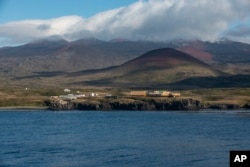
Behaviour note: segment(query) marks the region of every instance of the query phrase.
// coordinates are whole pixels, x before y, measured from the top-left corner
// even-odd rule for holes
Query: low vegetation
[[[212,89],[204,89],[186,90],[181,92],[183,96],[196,97],[200,99],[204,104],[237,104],[241,106],[245,104],[250,103],[250,88],[214,88]]]
[[[29,89],[23,88],[13,87],[11,88],[0,88],[0,107],[17,107],[21,106],[38,107],[45,107],[45,101],[51,98],[49,97],[58,95],[65,94],[65,92],[63,92],[63,88],[27,88]],[[215,88],[211,89],[202,89],[186,90],[180,91],[181,95],[181,98],[192,98],[200,100],[204,105],[211,104],[236,104],[242,106],[250,102],[250,88]],[[109,93],[115,96],[120,97],[124,100],[137,100],[130,97],[128,98],[126,93],[131,90],[127,89],[122,89],[100,88],[80,88],[78,89],[76,88],[71,90],[75,91],[79,90],[85,92],[100,92],[105,93],[103,92]],[[96,101],[95,97],[87,100],[90,101]],[[139,97],[140,100],[146,97]],[[166,97],[162,98],[166,100]],[[97,100],[100,101],[100,99]]]

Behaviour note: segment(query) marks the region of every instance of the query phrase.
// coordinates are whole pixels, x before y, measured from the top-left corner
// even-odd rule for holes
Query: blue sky
[[[90,17],[100,12],[116,8],[123,6],[126,6],[138,0],[0,0],[0,23],[5,23],[7,22],[28,19],[47,19],[52,18],[69,15],[79,15],[85,17]]]
[[[53,39],[61,38],[69,41],[73,41],[83,38],[95,38],[103,40],[110,40],[118,38],[133,40],[166,41],[179,39],[190,40],[214,41],[226,38],[232,40],[250,43],[250,0],[152,0],[0,0],[0,46],[25,44],[32,41],[46,38]]]

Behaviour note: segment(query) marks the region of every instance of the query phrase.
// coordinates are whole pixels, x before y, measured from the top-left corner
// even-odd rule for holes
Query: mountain
[[[38,72],[72,72],[90,69],[98,69],[121,64],[138,56],[150,50],[168,46],[169,45],[165,43],[147,42],[139,42],[123,41],[119,42],[115,41],[103,41],[95,39],[82,39],[77,41],[69,42],[62,40],[43,40],[37,41],[20,46],[16,47],[8,47],[0,48],[0,75],[3,74],[9,76],[22,76],[31,75]]]
[[[104,86],[111,85],[115,86],[120,85],[118,86],[124,85],[125,87],[136,86],[154,86],[162,84],[167,84],[183,80],[184,79],[195,77],[214,77],[224,74],[201,61],[187,54],[171,48],[163,48],[147,52],[141,56],[127,62],[119,66],[98,70],[92,70],[80,72],[75,73],[67,75],[70,81],[74,81],[74,84],[100,85]]]
[[[0,78],[10,78],[36,76],[55,76],[59,74],[68,73],[93,69],[100,69],[120,65],[154,49],[165,48],[170,47],[186,53],[225,73],[250,75],[250,45],[242,43],[230,41],[205,42],[201,41],[185,41],[181,40],[164,42],[134,41],[128,41],[124,39],[119,39],[108,41],[103,41],[96,39],[82,39],[70,42],[60,39],[57,40],[45,39],[32,42],[21,46],[0,48]]]
[[[186,43],[183,45],[177,47],[177,49],[181,51],[191,55],[208,64],[218,69],[227,73],[234,74],[250,74],[250,44],[243,43],[226,40],[222,40],[224,41],[209,42],[195,41]]]
[[[205,61],[211,61],[223,63],[246,63],[246,62],[250,63],[250,44],[243,43],[226,40],[222,41],[210,42],[195,41],[186,43],[178,48],[179,50],[190,54],[197,58],[202,60]]]

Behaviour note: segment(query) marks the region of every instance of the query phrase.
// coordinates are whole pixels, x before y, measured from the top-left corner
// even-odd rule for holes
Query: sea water
[[[154,166],[175,167],[229,167],[229,150],[250,150],[250,111],[245,110],[221,111],[177,112],[147,112],[143,111],[133,112],[128,111],[116,112],[72,111],[61,111],[57,112],[47,111],[18,111],[11,110],[0,112],[0,166],[37,167],[113,167],[119,166],[132,167],[150,167]]]

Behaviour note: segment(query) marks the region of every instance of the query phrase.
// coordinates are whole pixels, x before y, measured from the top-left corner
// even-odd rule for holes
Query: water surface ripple
[[[0,166],[13,167],[11,166],[26,167],[32,166],[41,167],[47,166],[50,167],[111,167],[121,166],[132,167],[137,167],[141,166],[148,167],[156,166],[183,167],[212,167],[216,166],[225,167],[229,167],[229,150],[250,150],[250,111],[242,111],[222,111],[182,112],[104,112],[78,111],[59,112],[43,111],[34,111],[30,112],[20,111],[0,111]]]

